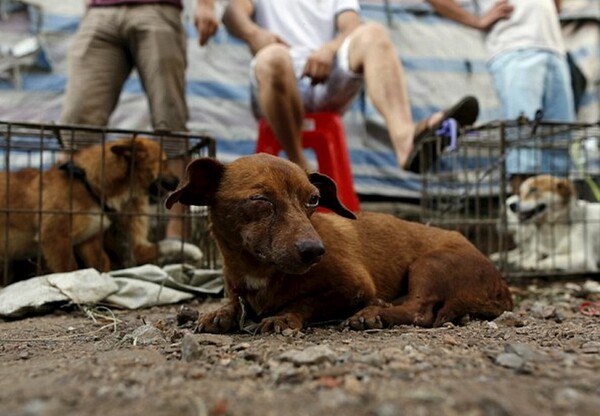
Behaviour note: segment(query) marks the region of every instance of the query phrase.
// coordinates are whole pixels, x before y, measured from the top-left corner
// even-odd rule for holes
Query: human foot
[[[461,126],[472,125],[476,121],[479,111],[479,105],[477,99],[471,95],[463,98],[453,106],[445,110],[435,113],[427,119],[417,123],[414,130],[412,146],[412,150],[401,165],[405,169],[417,173],[422,171],[418,157],[418,153],[422,148],[427,147],[427,149],[422,149],[427,152],[426,162],[432,163],[438,156],[436,153],[436,147],[431,142],[429,146],[419,146],[421,140],[429,135],[433,135],[445,120],[452,118]],[[428,165],[424,170],[428,170]]]

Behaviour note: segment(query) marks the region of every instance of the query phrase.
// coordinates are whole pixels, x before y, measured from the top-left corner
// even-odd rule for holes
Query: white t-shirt
[[[489,32],[486,37],[486,45],[492,58],[500,53],[518,49],[535,48],[549,50],[564,55],[565,49],[557,11],[554,0],[509,0],[514,9],[510,19],[498,21]],[[480,7],[480,15],[484,14],[495,4],[496,0],[477,0]]]
[[[358,0],[253,0],[255,9],[254,20],[258,25],[275,33],[291,46],[294,61],[305,59],[310,53],[335,37],[336,33],[336,18],[341,12],[349,10],[360,12]]]

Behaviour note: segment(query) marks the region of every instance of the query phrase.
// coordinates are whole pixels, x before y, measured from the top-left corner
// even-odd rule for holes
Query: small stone
[[[132,333],[125,336],[123,341],[131,341],[135,345],[149,345],[157,343],[165,343],[166,341],[164,335],[160,330],[155,327],[151,325],[146,324],[139,327],[135,329]]]
[[[596,341],[588,341],[590,342],[585,342],[581,347],[581,351],[586,354],[590,354],[599,353],[600,351],[600,342]]]
[[[537,303],[532,306],[531,311],[532,315],[537,318],[542,319],[548,319],[553,318],[556,314],[556,307],[549,305],[542,305]]]
[[[532,349],[529,345],[521,343],[512,343],[505,346],[505,351],[508,353],[512,353],[517,355],[522,358],[526,361],[530,361],[535,359],[538,354]]]
[[[243,343],[236,344],[232,349],[236,351],[239,351],[246,350],[251,347],[251,344],[247,342],[241,342]]]
[[[189,362],[194,361],[200,358],[202,354],[201,353],[200,345],[194,335],[186,333],[182,339],[181,344],[181,356],[182,360]]]
[[[588,280],[583,284],[583,288],[582,288],[586,293],[595,294],[600,294],[600,282],[599,282],[592,280]]]
[[[283,361],[289,361],[297,365],[304,365],[319,364],[325,362],[335,363],[337,360],[337,356],[327,345],[318,345],[309,347],[302,351],[296,350],[289,350],[280,355],[279,359]]]
[[[24,351],[19,354],[19,359],[24,360],[26,360],[30,358],[29,352],[28,351]]]
[[[515,313],[510,311],[507,311],[494,320],[495,323],[500,326],[513,327],[521,327],[525,326],[525,322]]]
[[[497,356],[495,360],[496,364],[504,367],[514,369],[518,369],[522,368],[526,361],[515,353],[502,353]]]
[[[491,329],[496,330],[498,329],[498,325],[494,322],[492,321],[488,321],[487,323],[486,321],[486,325]]]

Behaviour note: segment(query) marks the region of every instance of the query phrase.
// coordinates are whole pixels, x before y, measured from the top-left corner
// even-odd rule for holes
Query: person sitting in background
[[[322,0],[315,2],[300,0],[231,0],[222,19],[230,33],[246,42],[254,56],[251,65],[252,104],[257,117],[264,116],[278,138],[289,159],[304,168],[309,168],[302,150],[301,139],[302,122],[305,112],[334,111],[341,113],[347,108],[364,83],[374,105],[384,118],[400,167],[418,171],[417,141],[447,118],[453,117],[462,125],[472,124],[478,116],[478,102],[472,97],[467,97],[446,111],[441,111],[418,123],[413,122],[404,71],[386,29],[375,22],[361,23],[358,0]]]
[[[462,8],[455,0],[427,0],[439,14],[467,26],[482,30],[485,34],[485,41],[489,56],[488,66],[492,75],[496,92],[501,102],[502,115],[503,119],[515,119],[524,116],[533,121],[538,110],[542,110],[544,120],[569,123],[575,121],[574,102],[570,76],[559,19],[561,0],[479,0],[480,13],[475,15]],[[563,176],[568,174],[569,164],[568,150],[538,153],[535,149],[517,149],[507,154],[507,168],[514,194],[523,179],[532,174],[544,172]]]

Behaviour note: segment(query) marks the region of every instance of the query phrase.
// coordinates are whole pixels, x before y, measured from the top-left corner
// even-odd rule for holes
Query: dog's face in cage
[[[93,166],[93,157],[102,161],[101,170],[99,177],[103,191],[109,192],[114,191],[119,192],[119,189],[111,189],[114,185],[128,187],[131,195],[135,196],[149,194],[153,197],[161,197],[176,188],[179,182],[179,177],[172,171],[166,154],[162,151],[158,142],[145,138],[137,138],[133,139],[122,139],[107,143],[104,150],[101,146],[92,147],[78,152],[72,157],[76,164],[86,166]],[[130,177],[126,180],[121,180]]]
[[[155,200],[161,198],[171,191],[175,190],[179,182],[179,178],[172,170],[167,157],[166,153],[162,151],[158,142],[148,139],[138,138],[133,140],[131,146],[128,142],[110,145],[111,151],[118,157],[122,158],[129,163],[129,170],[134,178],[132,182],[138,184],[141,192],[147,192]]]
[[[520,270],[539,273],[558,272],[597,272],[600,268],[600,204],[579,199],[574,184],[566,179],[545,175],[540,175],[527,180],[521,185],[519,195],[513,195],[507,199],[507,231],[512,234],[517,248],[506,253],[507,264]],[[499,253],[493,253],[492,257],[499,260]]]
[[[151,193],[162,195],[176,187],[180,179],[171,171],[166,155],[156,140],[138,137],[114,140],[80,149],[47,170],[28,168],[16,171],[0,172],[0,208],[6,213],[0,220],[0,262],[5,264],[17,260],[42,259],[46,270],[53,272],[64,272],[86,267],[93,267],[102,271],[110,270],[111,264],[104,247],[104,231],[118,218],[125,218],[118,223],[123,235],[129,242],[136,264],[155,262],[160,253],[157,244],[148,242],[148,206]]]
[[[525,223],[533,223],[537,224],[546,223],[554,223],[559,221],[568,219],[569,204],[573,200],[577,199],[576,191],[572,183],[567,180],[548,175],[540,175],[528,179],[520,186],[518,198],[510,199],[509,209],[516,214],[520,222]]]

